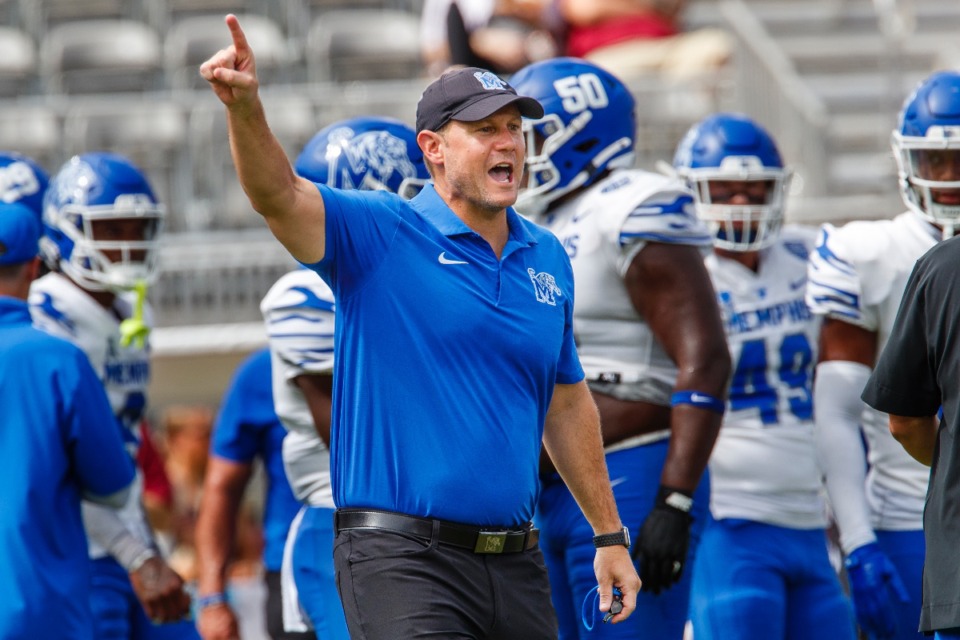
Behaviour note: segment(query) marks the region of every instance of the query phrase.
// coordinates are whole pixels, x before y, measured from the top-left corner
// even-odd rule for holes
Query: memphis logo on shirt
[[[735,335],[763,329],[769,327],[780,327],[784,322],[797,323],[806,323],[812,319],[813,315],[803,298],[799,298],[777,303],[764,307],[737,312],[732,305],[732,294],[728,291],[719,291],[718,296],[724,321],[728,335]]]
[[[563,295],[562,291],[557,284],[554,276],[545,272],[541,272],[537,273],[534,268],[528,268],[527,271],[533,283],[537,301],[543,303],[556,307],[556,301],[555,297]]]

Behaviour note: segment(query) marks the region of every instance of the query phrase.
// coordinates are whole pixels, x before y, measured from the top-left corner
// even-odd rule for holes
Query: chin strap
[[[143,308],[146,299],[148,286],[145,280],[141,280],[135,285],[134,290],[136,294],[136,298],[132,317],[125,319],[120,323],[121,345],[127,347],[135,343],[142,348],[145,344],[150,328],[145,324]]]

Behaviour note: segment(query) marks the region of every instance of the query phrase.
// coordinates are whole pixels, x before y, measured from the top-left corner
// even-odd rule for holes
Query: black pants
[[[338,534],[334,543],[334,559],[338,586],[350,635],[353,640],[388,640],[424,638],[487,640],[556,640],[558,633],[556,616],[552,606],[548,579],[542,554],[537,547],[523,552],[497,555],[482,554],[405,534],[366,530],[345,530]]]
[[[283,628],[280,571],[267,571],[265,577],[267,588],[266,615],[268,633],[272,640],[317,640],[315,632],[285,632]]]

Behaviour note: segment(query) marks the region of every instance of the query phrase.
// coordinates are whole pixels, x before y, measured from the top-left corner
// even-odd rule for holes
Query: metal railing
[[[772,38],[759,19],[743,0],[721,0],[719,7],[721,15],[737,44],[734,87],[737,105],[776,134],[782,153],[789,159],[803,181],[804,194],[811,196],[826,195],[828,185],[827,156],[828,113],[824,103],[806,84],[782,49]]]
[[[171,234],[166,237],[160,255],[160,276],[150,295],[155,314],[155,324],[159,327],[224,323],[262,322],[259,307],[262,298],[279,277],[297,267],[297,263],[266,228],[232,232],[206,232],[199,234]]]

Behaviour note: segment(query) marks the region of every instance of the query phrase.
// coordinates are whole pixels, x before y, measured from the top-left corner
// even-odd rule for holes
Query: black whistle
[[[613,597],[613,601],[608,612],[604,615],[603,622],[608,623],[612,618],[614,616],[622,611],[623,607],[621,600],[622,597],[619,590],[615,590]]]

